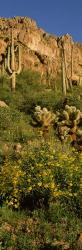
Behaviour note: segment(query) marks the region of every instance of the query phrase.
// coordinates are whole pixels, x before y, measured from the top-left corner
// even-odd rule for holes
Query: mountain
[[[73,41],[72,37],[68,34],[65,35],[61,37],[58,37],[47,33],[42,29],[38,27],[35,21],[27,17],[16,17],[12,18],[0,18],[0,70],[2,70],[2,64],[4,57],[6,57],[7,52],[7,48],[10,42],[11,38],[11,30],[13,30],[13,34],[15,43],[19,43],[21,47],[22,53],[21,61],[22,65],[22,69],[26,70],[27,69],[31,69],[35,71],[39,71],[41,74],[41,78],[45,80],[50,78],[54,79],[59,76],[61,75],[62,67],[62,59],[64,56],[64,60],[66,76],[69,80],[71,78],[74,83],[78,82],[82,83],[82,44],[77,43]]]

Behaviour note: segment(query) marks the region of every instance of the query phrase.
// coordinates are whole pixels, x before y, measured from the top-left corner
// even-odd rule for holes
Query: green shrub
[[[41,249],[65,249],[66,246],[69,246],[70,249],[75,249],[79,250],[79,247],[77,245],[77,237],[80,232],[81,232],[82,226],[82,221],[76,217],[73,211],[70,212],[66,204],[58,200],[54,201],[56,202],[50,202],[49,207],[46,211],[42,209],[38,209],[33,211],[33,212],[28,213],[28,211],[24,212],[25,211],[19,212],[21,211],[11,211],[13,210],[6,208],[8,207],[3,207],[0,211],[0,237],[1,249],[5,250],[8,249],[12,248],[12,250],[32,249],[36,250]]]
[[[36,147],[32,152],[32,148],[29,147],[27,151],[21,151],[20,157],[12,162],[5,161],[1,169],[1,175],[2,173],[1,182],[1,192],[4,199],[9,206],[14,207],[27,206],[31,201],[34,205],[33,209],[38,206],[42,206],[45,207],[49,205],[49,200],[54,198],[61,197],[68,200],[72,199],[76,207],[77,207],[76,212],[79,210],[76,204],[78,200],[79,195],[82,189],[82,180],[81,176],[82,172],[81,167],[82,161],[81,154],[69,152],[70,153],[60,152],[54,151],[52,147],[47,145],[43,145],[40,150]],[[80,213],[82,209],[81,203],[79,203]]]
[[[34,133],[32,128],[30,124],[30,120],[29,117],[27,117],[21,112],[13,108],[0,108],[0,136],[1,140],[6,141],[17,142],[15,141],[20,142],[27,142],[27,140],[32,138],[34,137]]]
[[[81,95],[82,91],[82,87],[80,86],[74,86],[72,90],[72,92],[70,92],[67,94],[68,104],[68,105],[72,105],[76,106],[77,109],[81,109],[79,110],[82,111],[82,96]]]

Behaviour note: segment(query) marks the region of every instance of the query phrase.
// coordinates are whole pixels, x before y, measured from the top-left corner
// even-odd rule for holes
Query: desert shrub
[[[76,106],[76,108],[81,110],[82,112],[82,97],[81,93],[82,91],[82,87],[80,86],[73,86],[72,92],[70,92],[67,94],[68,104],[68,105],[72,105]]]
[[[10,106],[15,108],[26,113],[29,113],[33,112],[33,108],[37,105],[41,105],[41,107],[45,107],[44,106],[50,109],[53,109],[59,107],[60,109],[60,103],[62,99],[62,94],[60,89],[59,88],[56,92],[55,90],[51,88],[50,90],[47,85],[47,84],[41,83],[40,79],[40,75],[38,72],[34,72],[30,70],[22,72],[21,73],[17,78],[16,89],[15,93],[14,94],[11,90],[10,84],[10,80],[5,77],[4,79],[3,77],[3,85],[1,79],[0,90],[0,99],[4,101]]]
[[[42,107],[42,108],[45,107],[49,109],[49,110],[53,110],[53,111],[57,109],[60,109],[62,105],[61,106],[62,98],[62,94],[61,96],[59,92],[54,92],[53,90],[47,91],[49,90],[45,88],[47,87],[42,86],[37,88],[36,86],[30,86],[32,87],[28,87],[27,86],[28,92],[25,96],[24,101],[23,101],[21,106],[19,106],[19,109],[22,111],[26,113],[33,113],[35,106],[39,106],[38,105]]]
[[[26,70],[28,71],[22,71],[20,75],[18,76],[17,77],[16,89],[15,93],[13,93],[11,92],[10,81],[6,76],[0,78],[0,99],[4,101],[9,105],[13,105],[17,108],[27,113],[28,112],[32,111],[32,108],[37,105],[39,105],[42,107],[46,107],[54,110],[61,109],[63,104],[64,99],[62,94],[61,87],[61,77],[60,79],[56,79],[54,80],[56,83],[57,89],[53,89],[52,85],[50,89],[46,83],[46,85],[42,82],[41,84],[40,75],[40,74],[31,70]],[[73,86],[73,89],[67,93],[67,97],[68,105],[74,105],[81,110],[81,92],[82,88],[81,87]],[[78,93],[78,97],[77,95]]]
[[[0,147],[0,165],[3,164],[4,160],[4,155],[2,149]]]
[[[64,197],[64,199],[68,198],[69,200],[72,199],[76,207],[76,213],[78,209],[76,205],[80,193],[82,189],[82,180],[81,176],[82,172],[81,165],[82,167],[82,155],[78,153],[73,153],[57,152],[53,150],[53,148],[43,145],[39,151],[37,147],[33,151],[28,148],[28,151],[22,151],[19,159],[12,162],[5,162],[1,168],[1,191],[3,198],[9,206],[14,207],[19,207],[23,204],[28,207],[27,203],[28,204],[34,203],[34,207],[41,206],[45,207],[48,206],[50,199],[54,199],[58,197]],[[80,210],[81,212],[81,203],[79,203]]]
[[[58,88],[56,92],[55,89],[51,88],[51,89],[46,85],[42,82],[41,84],[40,77],[40,76],[38,72],[33,72],[29,70],[25,72],[23,72],[18,76],[17,83],[17,90],[16,90],[19,95],[19,96],[22,95],[22,100],[23,101],[18,103],[16,100],[16,102],[20,110],[26,112],[24,113],[29,113],[33,112],[33,108],[37,105],[40,105],[41,107],[45,107],[44,106],[50,109],[55,109],[59,107],[60,109],[60,104],[63,98],[62,97],[61,89]],[[21,98],[19,98],[19,99],[20,100]]]
[[[34,72],[30,70],[29,70],[21,73],[17,78],[16,89],[15,93],[12,92],[10,86],[10,79],[9,81],[6,77],[4,78],[3,79],[3,85],[1,82],[0,89],[0,99],[4,101],[10,106],[15,108],[26,113],[32,113],[36,105],[40,105],[43,109],[43,107],[47,107],[50,111],[51,110],[61,109],[63,101],[63,98],[61,88],[61,80],[57,82],[57,84],[58,88],[56,90],[51,87],[51,88],[44,84],[43,81],[41,84],[40,77],[40,76],[38,72]]]
[[[27,249],[31,250],[32,249],[36,250],[41,249],[63,249],[67,246],[71,249],[75,249],[79,250],[79,247],[75,248],[77,241],[77,235],[81,232],[82,224],[81,220],[78,219],[73,212],[72,210],[71,214],[69,210],[66,206],[66,204],[62,204],[58,200],[53,203],[52,201],[49,205],[49,209],[46,211],[42,209],[38,209],[31,212],[30,213],[22,211],[22,212],[18,211],[14,211],[10,209],[7,208],[9,207],[3,207],[0,211],[0,239],[1,249],[5,250],[11,248],[12,246],[12,250],[16,249],[17,250]]]
[[[19,88],[21,84],[21,88],[23,89],[24,88],[24,84],[31,85],[34,83],[38,83],[39,85],[40,81],[40,73],[36,71],[33,71],[29,69],[27,70],[25,72],[25,70],[20,73],[17,78],[17,84],[18,82],[17,87],[18,88]]]
[[[78,232],[80,232],[82,227],[82,223],[80,223],[81,221],[75,213],[71,204],[71,212],[69,206],[65,202],[65,200],[63,200],[58,198],[55,202],[50,202],[48,211],[47,216],[48,220],[55,225],[55,228],[56,238],[60,240],[62,239],[64,241],[69,242],[70,248],[71,250],[71,247],[77,239]]]
[[[34,138],[34,133],[32,127],[30,125],[30,118],[25,116],[23,113],[17,110],[13,107],[11,108],[0,108],[0,136],[1,140],[15,142],[15,141],[20,142],[26,142],[27,140],[32,138],[33,136]]]
[[[0,79],[0,100],[2,100],[6,102],[8,105],[12,100],[11,90],[10,83],[10,79],[7,79],[7,76],[3,75],[5,76],[1,76]]]

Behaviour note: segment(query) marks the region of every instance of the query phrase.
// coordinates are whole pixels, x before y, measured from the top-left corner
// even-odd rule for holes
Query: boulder
[[[7,109],[8,106],[5,102],[0,100],[0,107],[6,107]]]

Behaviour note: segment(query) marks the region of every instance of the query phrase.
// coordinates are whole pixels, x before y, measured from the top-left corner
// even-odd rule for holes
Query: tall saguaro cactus
[[[62,81],[62,87],[63,95],[66,96],[66,73],[65,60],[65,56],[64,45],[62,41],[62,74],[63,80],[62,78],[63,83]]]
[[[67,61],[66,57],[65,44],[63,39],[61,43],[62,47],[62,77],[63,75],[62,79],[63,77],[62,84],[62,88],[64,96],[66,96],[66,93],[69,88],[73,89],[72,88],[72,84],[73,70],[73,42],[70,43],[71,51],[70,65],[71,65],[70,73],[70,77],[68,77],[68,75],[67,71],[68,73],[67,68]]]
[[[8,55],[7,68],[10,74],[11,74],[12,84],[12,89],[14,92],[16,85],[16,74],[19,74],[21,71],[21,53],[19,44],[18,46],[18,70],[16,70],[15,55],[15,48],[14,41],[13,32],[12,30],[11,42],[10,46],[8,48]]]
[[[73,72],[73,42],[71,42],[71,75],[69,80],[70,88],[72,88],[72,84]]]

